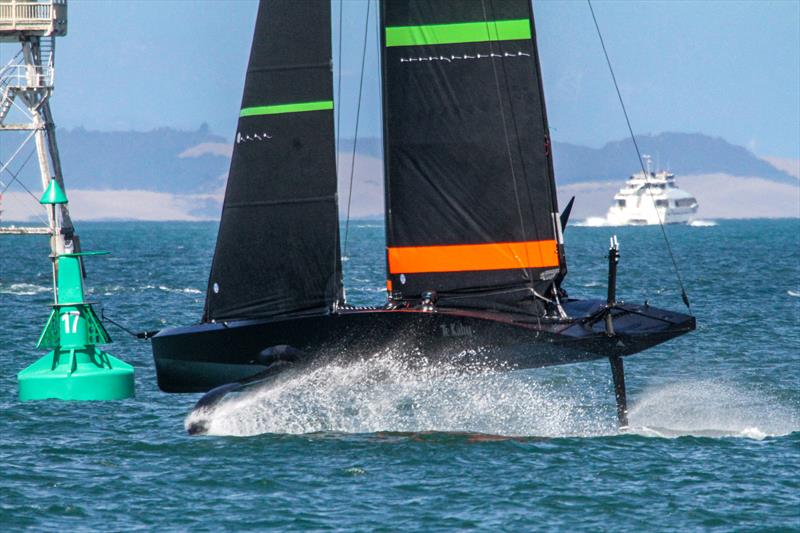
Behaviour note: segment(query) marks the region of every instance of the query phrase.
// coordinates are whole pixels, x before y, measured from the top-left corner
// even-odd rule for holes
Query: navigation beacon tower
[[[0,162],[0,180],[13,179],[13,175],[8,171],[28,143],[35,143],[43,190],[54,180],[63,191],[64,185],[49,99],[53,90],[54,76],[55,38],[67,34],[67,5],[65,0],[38,1],[34,0],[0,0],[0,43],[19,45],[16,54],[0,70],[0,134],[14,143],[17,147],[6,161]],[[65,253],[68,242],[73,240],[74,231],[66,204],[61,204],[56,208],[47,210],[51,236],[51,246],[53,253]],[[57,221],[61,227],[61,232],[54,233]]]
[[[83,299],[83,257],[90,255],[100,255],[106,252],[82,252],[69,214],[55,132],[55,127],[49,103],[54,87],[55,38],[67,34],[67,0],[0,0],[0,43],[13,43],[19,46],[17,53],[0,70],[0,131],[6,137],[14,137],[19,144],[6,161],[0,161],[0,180],[4,175],[17,179],[8,167],[31,141],[35,144],[43,192],[40,202],[47,211],[53,269],[54,299],[53,309],[36,347],[52,351],[18,374],[20,399],[26,400],[54,398],[66,400],[94,400],[127,398],[133,395],[133,367],[97,348],[97,344],[109,344],[111,339],[90,304]]]

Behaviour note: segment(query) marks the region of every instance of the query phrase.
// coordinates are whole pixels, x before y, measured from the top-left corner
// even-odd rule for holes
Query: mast
[[[555,296],[555,285],[566,273],[545,108],[531,7],[528,0],[385,0],[381,10],[382,73],[385,157],[387,248],[387,286],[392,300],[417,301],[426,293],[437,292],[440,305],[467,306],[540,312],[542,298]]]
[[[329,0],[262,0],[259,6],[216,247],[208,285],[204,321],[214,321],[305,314],[328,313],[340,298],[342,285],[336,183],[330,7]]]

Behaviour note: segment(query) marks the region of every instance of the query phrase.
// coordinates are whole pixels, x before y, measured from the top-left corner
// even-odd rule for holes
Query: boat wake
[[[710,220],[693,220],[695,221],[691,221],[688,225],[694,227],[714,227],[718,225],[718,223],[714,221]]]
[[[697,436],[702,437],[744,437],[758,440],[773,436],[783,436],[800,430],[800,413],[784,405],[769,395],[757,390],[749,390],[739,385],[714,381],[695,381],[667,385],[646,391],[635,401],[629,412],[631,427],[629,432],[646,436],[667,437]]]
[[[787,294],[790,296],[795,297],[800,297],[800,291],[797,291],[787,290]]]
[[[571,223],[575,226],[586,227],[605,227],[611,225],[608,220],[604,217],[590,217],[584,220]]]
[[[592,227],[612,227],[619,226],[619,224],[613,223],[605,217],[590,217],[582,221],[578,221],[572,224],[573,226]],[[717,221],[709,220],[695,220],[688,223],[688,226],[693,227],[714,227],[718,225]]]
[[[187,431],[201,426],[206,434],[244,436],[265,433],[283,433],[296,434],[318,432],[366,433],[385,432],[415,433],[429,431],[514,436],[530,435],[550,437],[610,434],[616,432],[614,420],[607,416],[598,417],[590,407],[558,394],[555,387],[535,381],[527,372],[506,372],[477,368],[467,372],[447,364],[407,364],[389,353],[347,364],[332,363],[320,368],[282,374],[261,388],[229,397],[210,408],[194,409],[185,420]]]
[[[315,369],[289,370],[260,387],[227,395],[218,404],[193,410],[185,419],[185,429],[202,428],[202,433],[212,435],[249,436],[267,433],[298,434],[323,432],[344,433],[418,433],[434,432],[480,435],[481,439],[519,437],[595,437],[619,434],[613,414],[613,392],[605,387],[586,388],[587,382],[569,383],[570,379],[543,381],[528,371],[511,372],[474,368],[468,374],[448,364],[408,364],[386,352],[369,359],[347,363],[333,363]],[[648,389],[633,398],[629,414],[630,426],[625,433],[651,437],[673,438],[682,436],[763,438],[784,435],[800,430],[800,415],[767,395],[735,385],[706,381],[694,381]]]

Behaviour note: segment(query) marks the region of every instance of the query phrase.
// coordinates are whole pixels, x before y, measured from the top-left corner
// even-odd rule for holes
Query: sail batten
[[[496,307],[496,295],[502,293],[503,305],[533,306],[534,294],[544,294],[566,270],[562,244],[553,220],[558,211],[530,0],[387,0],[382,3],[381,20],[387,244],[387,285],[392,299],[415,300],[428,291],[438,291],[441,305],[464,305],[463,294],[486,294],[469,305]]]
[[[219,231],[207,292],[204,320],[215,321],[328,312],[342,291],[339,245],[334,135],[330,5],[328,0],[270,0],[260,2],[242,99]]]

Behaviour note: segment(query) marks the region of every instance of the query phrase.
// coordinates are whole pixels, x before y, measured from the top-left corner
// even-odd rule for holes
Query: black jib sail
[[[273,316],[309,312],[326,312],[339,296],[341,288],[335,160],[331,52],[330,2],[323,0],[271,0],[259,6],[218,237],[207,292],[204,321]]]
[[[388,289],[393,299],[418,299],[426,291],[437,291],[440,305],[498,307],[508,304],[524,307],[536,301],[532,291],[543,294],[566,272],[550,150],[550,145],[530,0],[385,0],[381,10],[382,70],[385,154]]]

